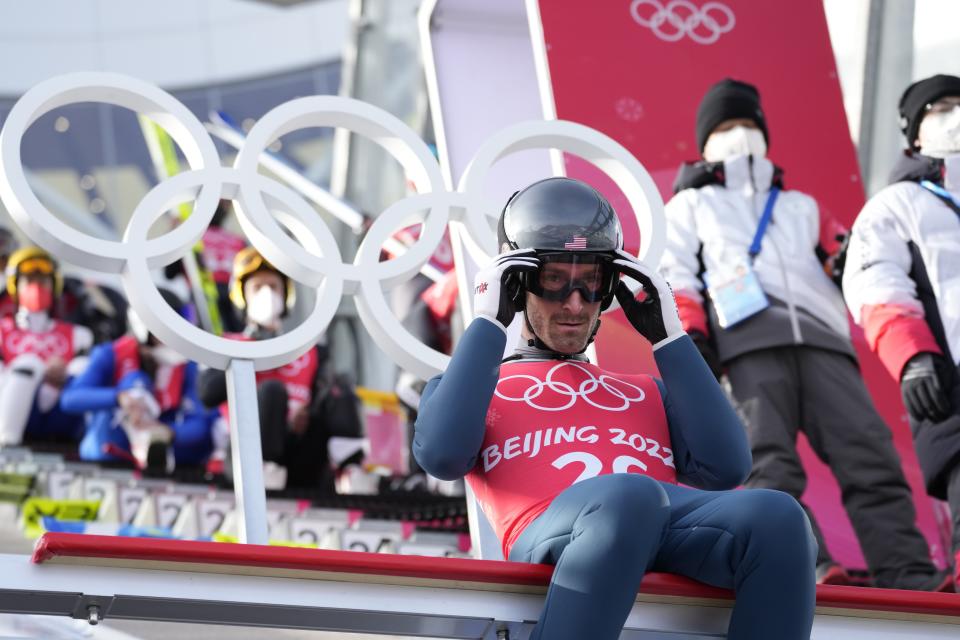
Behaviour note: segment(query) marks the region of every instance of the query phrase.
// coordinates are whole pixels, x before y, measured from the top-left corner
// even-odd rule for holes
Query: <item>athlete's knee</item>
[[[595,499],[605,513],[605,517],[620,525],[617,529],[625,531],[634,530],[638,527],[653,527],[662,528],[666,523],[669,513],[669,501],[665,492],[659,482],[649,477],[637,474],[613,474],[599,477],[594,488]]]
[[[42,359],[34,353],[25,353],[19,355],[12,360],[8,367],[9,371],[20,376],[39,379],[42,375],[46,367]]]

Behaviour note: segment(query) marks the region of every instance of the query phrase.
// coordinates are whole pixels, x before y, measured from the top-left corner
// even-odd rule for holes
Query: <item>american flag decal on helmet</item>
[[[571,241],[565,243],[564,246],[565,249],[586,249],[587,243],[587,239],[584,237],[574,235]]]

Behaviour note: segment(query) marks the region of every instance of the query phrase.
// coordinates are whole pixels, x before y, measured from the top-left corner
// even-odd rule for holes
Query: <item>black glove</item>
[[[655,347],[661,342],[684,334],[675,300],[670,286],[661,276],[627,252],[619,250],[619,257],[613,261],[614,267],[621,273],[639,282],[646,293],[646,300],[638,301],[625,283],[619,282],[615,291],[616,297],[628,320],[638,332],[646,338]]]
[[[941,378],[941,372],[947,370],[949,364],[943,356],[938,354],[924,352],[913,356],[906,364],[901,375],[901,391],[904,404],[911,416],[917,421],[928,420],[936,423],[944,420],[951,414],[951,402]]]
[[[539,268],[540,262],[533,249],[521,249],[499,254],[490,265],[477,273],[475,277],[474,312],[475,316],[482,316],[497,323],[505,329],[511,324],[518,310],[517,301],[521,286],[518,276],[522,271],[535,271]]]
[[[706,363],[719,382],[723,374],[723,368],[717,352],[706,335],[698,331],[690,331],[689,334],[695,345]]]

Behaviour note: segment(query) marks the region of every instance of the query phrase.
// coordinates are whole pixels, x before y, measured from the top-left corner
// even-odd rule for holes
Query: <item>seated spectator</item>
[[[278,489],[286,487],[321,488],[333,492],[333,479],[327,442],[333,436],[356,438],[362,434],[356,397],[349,385],[328,371],[326,345],[319,344],[291,363],[280,368],[257,372],[261,444],[267,488]],[[261,340],[271,338],[283,333],[282,322],[293,306],[295,293],[294,284],[251,247],[237,254],[233,267],[230,299],[245,316],[245,330],[241,333],[227,336],[241,340]],[[223,406],[227,399],[225,375],[223,371],[210,369],[201,373],[198,394],[207,407]]]
[[[98,461],[127,460],[139,467],[159,471],[170,471],[173,466],[204,464],[212,451],[212,430],[217,414],[204,408],[196,396],[197,365],[163,344],[147,331],[132,309],[128,318],[133,334],[93,348],[88,368],[73,380],[64,391],[61,401],[64,410],[76,414],[88,413],[86,432],[80,444],[80,457],[85,460]],[[171,293],[162,292],[169,305],[177,309],[182,305]]]
[[[15,315],[0,318],[0,353],[4,366],[0,378],[0,445],[15,445],[24,442],[77,442],[82,432],[82,418],[62,412],[58,405],[61,390],[71,376],[84,368],[87,352],[92,344],[92,333],[86,328],[55,319],[52,310],[61,291],[62,282],[56,261],[45,251],[37,247],[27,247],[13,252],[6,266],[6,292],[16,307]]]
[[[98,344],[118,339],[127,332],[127,312],[128,304],[124,295],[120,289],[91,279],[64,276],[63,291],[57,307],[57,316],[65,320],[88,328],[93,334],[94,343]]]

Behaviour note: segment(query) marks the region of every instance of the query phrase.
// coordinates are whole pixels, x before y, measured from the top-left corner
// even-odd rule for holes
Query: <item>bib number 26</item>
[[[578,477],[574,480],[574,484],[601,474],[603,470],[603,462],[595,455],[585,452],[569,452],[559,457],[553,461],[552,466],[558,469],[564,469],[568,464],[579,463],[585,467]],[[643,471],[648,469],[645,463],[631,455],[620,455],[612,462],[612,473],[629,473],[632,468],[636,467]]]

